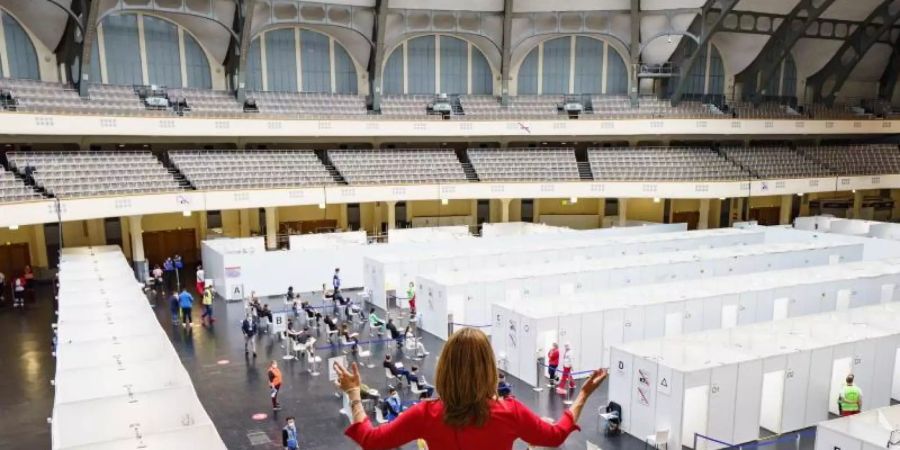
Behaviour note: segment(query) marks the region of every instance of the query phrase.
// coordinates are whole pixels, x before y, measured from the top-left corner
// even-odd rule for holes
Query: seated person
[[[341,327],[340,335],[344,343],[348,344],[352,344],[352,351],[355,353],[358,349],[359,341],[357,333],[351,333],[348,324],[344,323]]]
[[[402,367],[402,363],[399,367],[392,361],[392,358],[390,354],[386,354],[383,363],[383,367],[389,370],[392,375],[393,376],[398,378],[403,377],[408,377],[409,371]]]
[[[295,340],[302,345],[307,345],[313,338],[312,334],[308,326],[304,326],[302,331],[296,335]]]
[[[295,295],[293,290],[293,286],[289,286],[289,287],[285,296],[286,298],[286,303],[291,303],[295,299]]]
[[[300,331],[294,329],[294,323],[292,319],[288,319],[286,327],[286,336],[291,339],[296,341],[297,337],[300,333]]]
[[[402,403],[396,388],[390,386],[388,396],[384,403],[384,415],[386,420],[390,422],[397,418],[402,411]]]
[[[378,317],[376,313],[375,308],[371,308],[369,314],[369,318],[368,318],[370,326],[373,330],[377,330],[379,335],[383,334],[384,330],[385,321]]]
[[[418,367],[414,365],[407,374],[406,377],[409,384],[411,385],[415,384],[418,390],[426,391],[425,392],[429,398],[432,396],[435,388],[431,386],[424,380],[424,376],[420,375]]]
[[[376,402],[380,401],[381,397],[379,393],[376,389],[372,389],[372,388],[365,384],[360,385],[361,390],[360,391],[361,399],[364,400],[370,399]]]
[[[301,308],[306,312],[307,320],[311,321],[315,319],[317,326],[322,317],[321,313],[317,312],[316,309],[311,306],[308,301],[302,301],[301,304]]]
[[[405,346],[408,350],[412,350],[421,355],[429,355],[429,352],[427,351],[422,343],[420,338],[416,338],[412,332],[410,326],[407,326],[404,333],[405,335],[406,342]]]
[[[333,331],[337,331],[338,327],[337,323],[336,322],[331,316],[326,314],[324,317],[323,322],[326,324],[328,332]]]
[[[402,344],[404,338],[404,334],[401,334],[396,326],[393,321],[393,319],[388,319],[386,326],[386,328],[390,333],[391,339],[395,340],[398,344]]]
[[[265,318],[268,319],[268,323],[271,325],[273,322],[273,316],[272,312],[269,308],[268,304],[264,304],[258,313],[259,318],[261,319]]]
[[[512,386],[506,381],[505,374],[501,373],[499,374],[498,391],[498,396],[502,398],[509,398],[512,394]]]

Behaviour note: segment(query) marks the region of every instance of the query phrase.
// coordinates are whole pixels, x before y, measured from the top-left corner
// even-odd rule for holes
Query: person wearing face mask
[[[402,411],[402,402],[397,391],[394,387],[389,387],[389,394],[386,400],[385,399],[386,405],[387,413],[385,417],[389,422],[395,420],[399,416]]]
[[[557,388],[557,393],[563,395],[566,393],[566,389],[574,389],[575,385],[574,379],[572,375],[572,362],[574,355],[569,343],[565,343],[562,355],[563,373]]]
[[[286,424],[282,430],[282,439],[284,450],[297,450],[299,447],[299,440],[294,417],[292,416],[286,418]]]

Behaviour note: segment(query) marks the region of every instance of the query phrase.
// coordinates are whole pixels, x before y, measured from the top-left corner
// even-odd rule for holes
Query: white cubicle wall
[[[900,405],[896,405],[862,412],[855,415],[830,420],[822,422],[817,425],[815,444],[815,450],[876,450],[900,446]]]
[[[493,304],[492,345],[506,371],[532,385],[537,384],[536,356],[545,355],[553,341],[561,345],[569,341],[578,349],[572,361],[576,371],[611,366],[610,348],[618,344],[708,330],[728,328],[818,313],[900,301],[900,260],[866,261],[823,267],[812,267],[631,287],[594,293],[573,295],[566,299],[555,296],[531,299],[513,304]]]
[[[894,223],[855,219],[843,219],[830,216],[812,216],[808,217],[799,217],[795,219],[794,224],[795,228],[804,230],[815,231],[854,236],[862,236],[893,240],[900,240],[900,224]]]
[[[103,247],[64,249],[61,257],[59,277],[56,361],[54,405],[51,422],[51,437],[53,450],[145,448],[186,449],[192,448],[225,449],[225,445],[196,395],[190,378],[165,333],[160,326],[139,283],[134,280],[129,264],[117,247]]]
[[[467,239],[471,237],[468,225],[455,225],[451,226],[440,226],[409,228],[396,228],[388,231],[388,243],[424,243],[436,240],[442,240]]]
[[[564,261],[514,266],[437,272],[417,277],[416,287],[425,303],[421,326],[425,330],[445,339],[449,314],[455,323],[484,327],[485,332],[490,333],[492,303],[504,302],[509,306],[514,306],[516,300],[536,297],[553,298],[636,285],[697,279],[728,275],[850,262],[862,260],[862,244],[836,244],[811,242],[756,244],[708,249],[689,249],[676,252],[667,252],[574,261]]]
[[[822,422],[836,406],[837,392],[847,374],[853,372],[856,384],[864,391],[863,409],[867,410],[890,405],[892,381],[900,376],[897,355],[900,344],[900,305],[891,303],[727,329],[635,342],[613,347],[609,386],[611,400],[623,406],[623,430],[641,439],[658,431],[669,430],[669,447],[692,446],[695,432],[734,445],[758,439],[761,427],[777,434],[804,428]],[[701,438],[697,448],[721,448],[718,444]]]
[[[503,222],[499,223],[486,223],[482,224],[481,233],[481,238],[490,238],[510,236],[515,236],[539,234],[550,234],[572,232],[571,228],[566,227],[552,226],[540,223],[520,222]]]

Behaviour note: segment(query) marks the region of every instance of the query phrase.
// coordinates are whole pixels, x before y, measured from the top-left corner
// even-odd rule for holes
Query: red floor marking
[[[253,420],[260,421],[265,420],[268,416],[267,414],[263,413],[256,413],[251,416]]]

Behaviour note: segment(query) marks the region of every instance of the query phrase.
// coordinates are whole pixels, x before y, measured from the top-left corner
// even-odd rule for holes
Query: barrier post
[[[448,338],[452,335],[454,331],[453,314],[451,313],[449,314],[448,315]]]
[[[795,445],[795,449],[799,450],[800,449],[801,441],[800,443],[801,438],[801,434],[799,432],[796,434]]]
[[[533,389],[534,392],[542,392],[543,390],[542,383],[543,373],[544,357],[540,355],[537,359],[536,368],[537,377],[536,378],[536,385]]]
[[[691,447],[695,450],[697,450],[698,434],[696,433],[694,433],[693,438],[693,447]]]
[[[574,388],[567,386],[565,388],[566,397],[564,401],[563,402],[564,405],[569,406],[573,404],[573,400],[571,398],[571,393]]]

